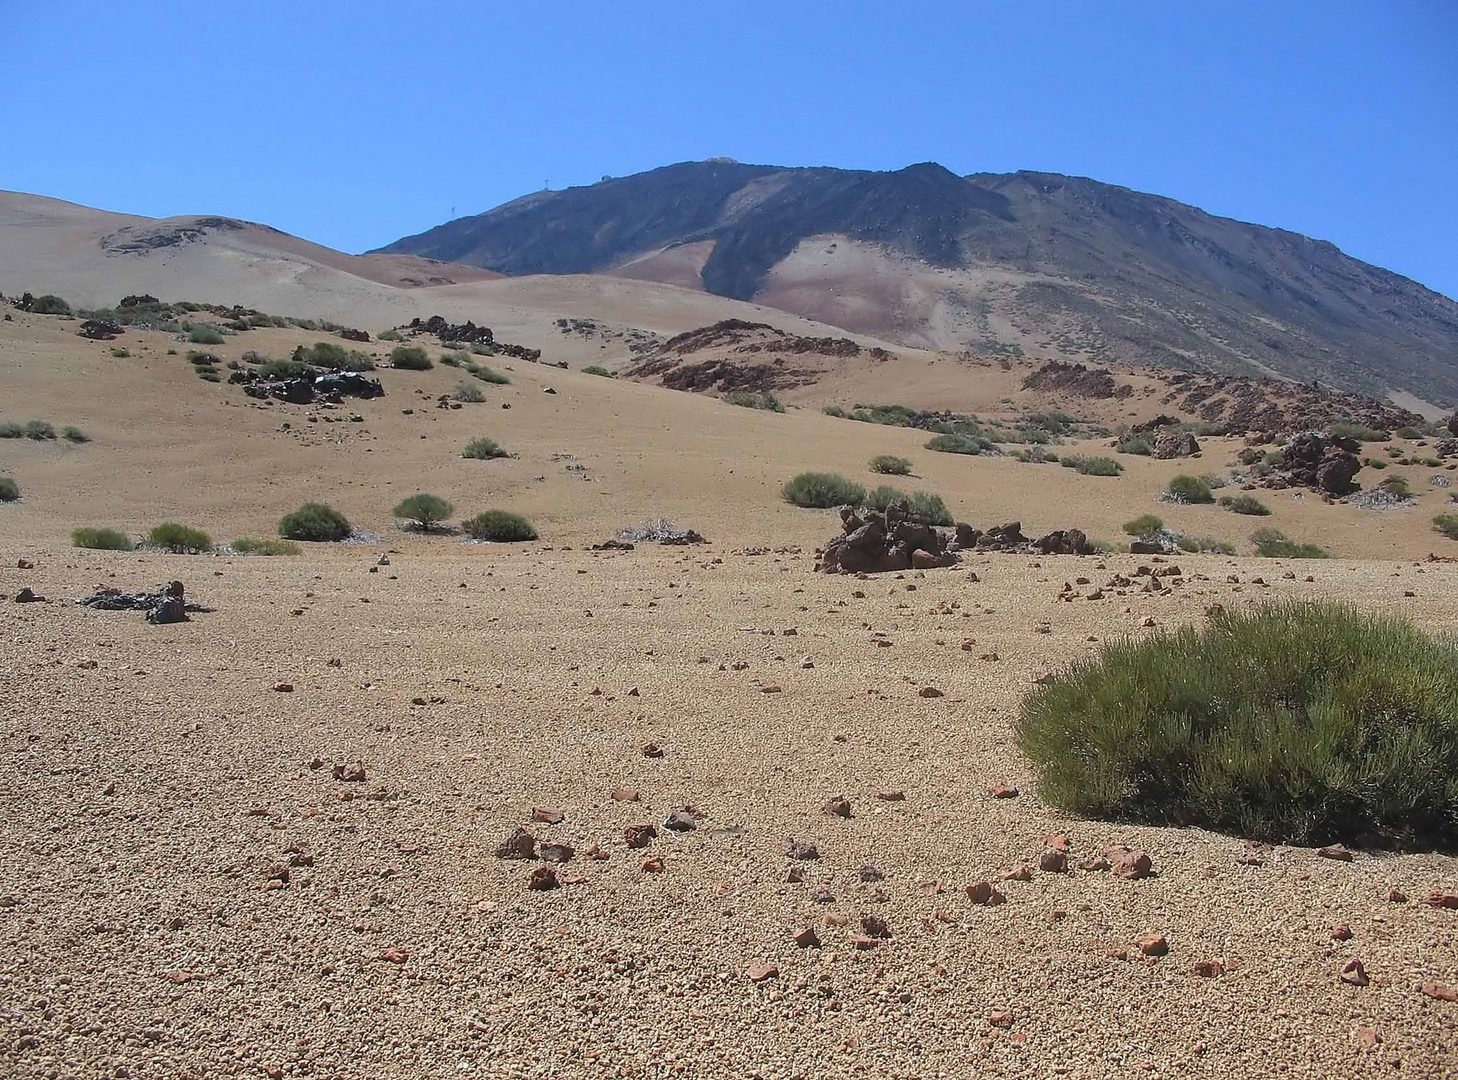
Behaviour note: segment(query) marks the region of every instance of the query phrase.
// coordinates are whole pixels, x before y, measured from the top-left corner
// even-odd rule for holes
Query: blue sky
[[[1083,175],[1179,199],[1217,213],[1309,234],[1458,297],[1458,16],[1455,0],[1267,0],[1013,3],[748,0],[707,7],[683,0],[486,2],[353,0],[34,3],[0,0],[6,116],[0,127],[0,186],[151,216],[210,212],[256,220],[344,250],[360,251],[543,187],[582,184],[678,161],[721,155],[757,163],[887,169],[933,159],[960,173],[1031,169]]]

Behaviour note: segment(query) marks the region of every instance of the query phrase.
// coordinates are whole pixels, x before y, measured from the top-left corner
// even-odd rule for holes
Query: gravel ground
[[[1422,994],[1422,984],[1458,985],[1458,913],[1421,902],[1432,890],[1458,891],[1458,859],[1361,853],[1340,863],[1294,847],[1255,852],[1232,836],[1068,819],[1040,803],[1010,726],[1031,680],[1114,637],[1202,618],[1207,604],[1242,605],[1279,597],[1336,597],[1450,628],[1458,611],[1458,565],[1294,563],[1181,556],[1182,586],[1060,603],[1064,581],[1082,595],[1138,560],[982,558],[954,570],[859,580],[812,575],[810,552],[749,555],[718,546],[611,553],[412,546],[370,574],[382,547],[258,559],[39,551],[34,569],[0,569],[6,600],[27,585],[51,602],[3,606],[0,802],[0,1075],[22,1077],[486,1077],[1453,1076],[1458,1065],[1458,1005]],[[211,612],[170,627],[74,605],[98,583],[142,589],[177,576]],[[1040,869],[1048,835],[1066,835],[1072,865],[1118,843],[1149,852],[1155,876]],[[527,888],[538,862],[495,856],[515,829],[576,850],[549,891]],[[696,828],[628,847],[623,830],[687,808]],[[994,880],[1006,904],[975,906],[965,886]],[[1164,935],[1167,954],[1144,957],[1138,939]],[[1340,981],[1351,959],[1364,964],[1368,986]],[[813,861],[787,858],[791,838],[819,849]],[[366,779],[339,779],[334,767],[357,761]],[[849,818],[823,811],[834,795],[849,800]],[[820,946],[799,947],[791,935],[813,926]],[[995,880],[1022,863],[1031,880]]]

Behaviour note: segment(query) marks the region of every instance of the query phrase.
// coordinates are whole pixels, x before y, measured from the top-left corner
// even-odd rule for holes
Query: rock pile
[[[184,600],[184,587],[182,582],[174,580],[154,592],[124,593],[117,589],[103,588],[91,596],[78,600],[78,604],[100,610],[137,610],[145,612],[147,621],[154,624],[161,624],[187,621],[188,612],[208,612],[212,609],[196,604],[187,604]]]
[[[1303,487],[1335,496],[1345,495],[1353,488],[1352,480],[1362,466],[1356,452],[1360,445],[1353,440],[1340,438],[1309,432],[1293,436],[1282,452],[1282,461],[1260,480],[1261,485],[1270,488]]]
[[[1194,435],[1183,431],[1160,434],[1155,443],[1152,456],[1157,459],[1170,459],[1194,456],[1200,453],[1200,446]]]
[[[959,552],[1087,555],[1094,550],[1084,533],[1078,529],[1057,530],[1035,540],[1022,534],[1020,521],[995,526],[985,532],[961,522],[949,533],[938,529],[911,513],[906,503],[898,500],[887,507],[884,513],[848,506],[841,509],[842,534],[829,541],[821,552],[817,570],[827,573],[877,573],[954,566],[959,560]]]

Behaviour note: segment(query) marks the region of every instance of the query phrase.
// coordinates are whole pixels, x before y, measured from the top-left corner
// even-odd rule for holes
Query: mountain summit
[[[1029,172],[959,176],[932,162],[884,172],[749,165],[717,159],[679,164],[558,192],[540,192],[392,243],[378,251],[469,264],[509,275],[594,273],[664,282],[758,303],[910,346],[1009,355],[1051,355],[1313,381],[1374,394],[1406,391],[1435,403],[1458,403],[1458,303],[1406,278],[1347,256],[1332,244],[1286,231],[1214,216],[1186,204],[1084,178]]]

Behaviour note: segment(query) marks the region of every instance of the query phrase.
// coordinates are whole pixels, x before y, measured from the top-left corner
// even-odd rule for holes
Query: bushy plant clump
[[[785,407],[774,394],[767,392],[761,393],[744,390],[732,390],[723,394],[722,400],[735,406],[757,409],[779,413],[785,413]]]
[[[799,474],[786,483],[782,490],[783,499],[795,505],[806,508],[830,508],[845,505],[856,505],[864,502],[866,495],[864,487],[837,474],[807,472]]]
[[[1169,483],[1166,490],[1169,497],[1174,502],[1188,504],[1207,504],[1216,501],[1211,486],[1205,479],[1185,474],[1181,474],[1173,478]]]
[[[223,344],[225,339],[221,332],[211,326],[197,325],[188,329],[187,340],[193,344],[211,345],[215,346]]]
[[[147,541],[150,546],[176,554],[192,554],[211,551],[213,547],[212,540],[206,532],[174,522],[167,522],[156,526],[149,532]]]
[[[343,514],[326,504],[311,502],[284,516],[278,524],[279,535],[285,539],[318,542],[334,542],[346,540],[351,534],[351,526]]]
[[[427,532],[435,530],[453,514],[454,508],[450,502],[436,495],[424,493],[418,493],[401,501],[392,512],[395,517],[405,519],[408,523],[408,527],[418,531]]]
[[[1123,471],[1123,466],[1114,459],[1106,457],[1095,457],[1080,455],[1064,455],[1059,462],[1063,467],[1071,468],[1081,475],[1104,476],[1119,476]]]
[[[52,424],[45,421],[33,420],[27,422],[24,426],[23,432],[26,438],[36,441],[45,441],[57,439],[57,434]]]
[[[463,450],[463,458],[485,460],[509,457],[509,453],[494,440],[488,437],[479,437],[468,442]]]
[[[1404,620],[1337,606],[1291,604],[1252,613],[1221,613],[1203,628],[1187,627],[1143,640],[1115,643],[1034,689],[1024,702],[1016,733],[1021,747],[1040,769],[1040,793],[1051,804],[1080,815],[1125,821],[1201,826],[1275,843],[1307,845],[1371,840],[1400,847],[1458,847],[1458,645],[1426,636]]]
[[[883,512],[893,503],[900,501],[905,501],[909,498],[906,493],[892,486],[882,484],[868,491],[863,504],[874,510]]]
[[[478,364],[473,361],[465,364],[464,369],[475,378],[492,385],[506,385],[511,382],[508,376],[486,365]]]
[[[516,514],[499,510],[488,510],[462,523],[462,530],[474,539],[496,542],[523,542],[538,539],[537,531],[526,519]]]
[[[949,526],[953,524],[953,517],[940,496],[927,491],[915,491],[906,499],[911,514],[931,525],[940,526]]]
[[[871,471],[879,474],[904,476],[911,474],[912,464],[908,459],[891,455],[879,455],[870,459],[869,466]]]
[[[392,368],[419,371],[430,370],[435,365],[423,347],[417,346],[397,345],[391,351],[389,357]]]
[[[457,401],[465,403],[481,403],[485,401],[485,395],[479,387],[472,383],[463,381],[458,383],[451,396]]]
[[[586,366],[582,369],[583,373],[610,378],[616,378],[615,373],[603,366],[594,364]]]
[[[1146,537],[1159,532],[1164,528],[1164,521],[1154,514],[1145,514],[1126,523],[1122,527],[1124,532],[1128,535],[1138,538]]]
[[[1448,513],[1443,513],[1433,517],[1434,530],[1452,540],[1458,540],[1458,514]]]
[[[20,500],[21,493],[18,485],[14,479],[9,477],[0,477],[0,502],[10,502]]]
[[[117,529],[84,527],[73,531],[71,536],[73,547],[104,550],[132,550],[133,544],[125,534]]]
[[[1294,542],[1278,530],[1268,527],[1254,531],[1250,538],[1259,556],[1270,558],[1321,559],[1329,557],[1326,550],[1314,544]]]
[[[963,434],[950,433],[935,435],[924,444],[926,449],[938,452],[971,455],[980,454],[985,447],[989,445],[979,438]]]
[[[71,307],[67,301],[60,297],[53,294],[45,294],[38,297],[33,298],[25,309],[38,314],[51,314],[66,315],[71,313]]]
[[[1254,497],[1247,494],[1233,496],[1224,496],[1219,499],[1219,505],[1232,512],[1243,515],[1260,516],[1267,516],[1271,514],[1270,507]]]
[[[1210,537],[1181,536],[1176,538],[1176,545],[1180,550],[1191,553],[1214,553],[1228,555],[1236,555],[1236,550],[1233,544]]]
[[[232,552],[239,555],[278,556],[295,556],[302,554],[302,549],[295,543],[285,540],[269,538],[241,538],[231,542],[229,547]]]

